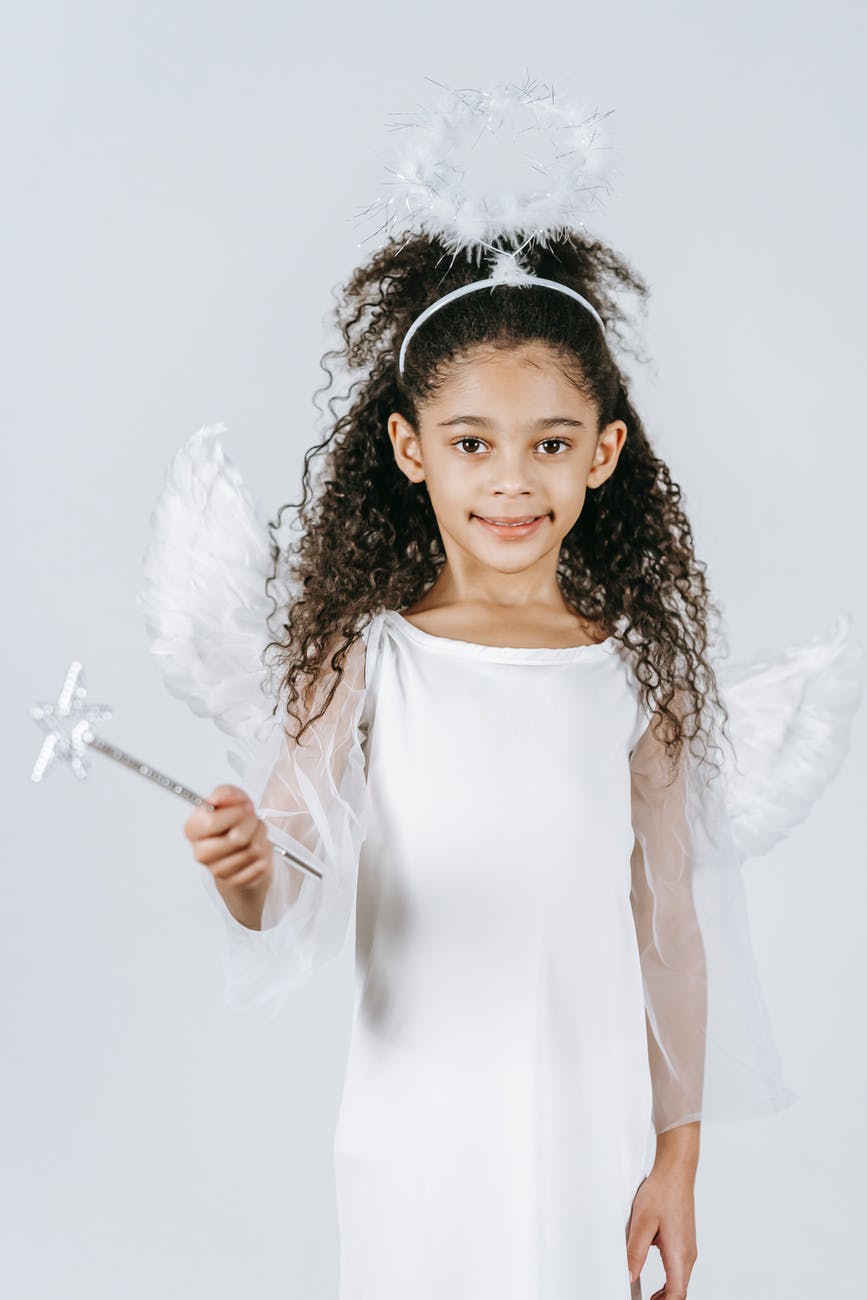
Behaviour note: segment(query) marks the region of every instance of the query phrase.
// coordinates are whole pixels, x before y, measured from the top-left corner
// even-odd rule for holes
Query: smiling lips
[[[503,537],[525,537],[534,531],[547,516],[542,515],[538,516],[526,516],[514,519],[502,518],[491,518],[479,516],[474,516],[494,534]]]

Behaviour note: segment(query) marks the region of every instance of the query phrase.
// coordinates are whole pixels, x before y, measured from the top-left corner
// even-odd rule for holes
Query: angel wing
[[[163,487],[150,516],[151,535],[144,556],[144,581],[135,601],[143,614],[150,648],[170,692],[187,703],[196,715],[209,717],[236,742],[227,759],[238,774],[243,775],[260,744],[271,734],[273,701],[263,654],[268,637],[268,617],[274,607],[265,587],[271,571],[271,540],[255,501],[236,466],[226,457],[219,436],[227,426],[219,424],[201,427],[183,444],[168,466]],[[279,605],[292,597],[284,579],[278,577],[270,588]]]
[[[851,722],[863,699],[867,653],[854,631],[850,614],[841,612],[829,629],[799,644],[763,653],[741,664],[719,664],[716,669],[720,692],[730,714],[728,727],[735,755],[726,755],[726,804],[735,849],[741,859],[763,855],[806,818],[819,795],[834,778],[849,747]]]

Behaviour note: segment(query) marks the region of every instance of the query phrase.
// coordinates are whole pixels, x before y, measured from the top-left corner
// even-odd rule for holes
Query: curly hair
[[[704,564],[697,560],[680,488],[651,446],[611,347],[634,353],[623,332],[628,320],[616,297],[624,289],[646,299],[648,286],[611,247],[574,232],[522,250],[523,263],[537,275],[569,285],[588,298],[605,322],[606,332],[567,296],[545,287],[499,286],[494,292],[471,293],[438,309],[412,339],[401,376],[397,363],[400,344],[411,322],[432,300],[481,276],[468,255],[464,263],[425,233],[389,241],[354,271],[337,295],[334,313],[342,346],[326,352],[320,364],[329,379],[317,396],[335,384],[330,360],[359,373],[342,399],[337,393],[328,402],[331,427],[324,439],[305,452],[301,501],[286,504],[269,524],[273,568],[268,587],[285,566],[294,595],[283,610],[282,635],[269,642],[288,712],[302,725],[297,738],[328,708],[349,651],[366,619],[384,608],[407,608],[431,587],[446,557],[435,515],[423,484],[410,482],[396,462],[387,429],[389,414],[398,413],[417,429],[419,411],[473,348],[482,345],[504,348],[532,341],[549,345],[598,415],[598,429],[619,418],[629,429],[613,474],[586,497],[581,514],[562,542],[557,563],[558,582],[567,604],[627,647],[644,706],[654,712],[656,729],[674,769],[685,740],[701,742],[704,760],[714,738],[713,721],[728,719],[708,653],[720,612],[710,599]],[[294,708],[326,674],[326,661],[334,679],[319,712],[303,720]],[[277,535],[288,508],[296,509],[301,535],[295,546],[282,546]],[[320,481],[311,482],[311,460],[321,452],[325,458]]]

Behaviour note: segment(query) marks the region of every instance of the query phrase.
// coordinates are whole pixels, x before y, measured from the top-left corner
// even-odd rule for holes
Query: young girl
[[[240,786],[220,785],[184,825],[224,920],[228,1005],[277,1009],[343,942],[356,906],[354,1022],[334,1149],[341,1245],[341,1300],[623,1300],[642,1296],[639,1275],[653,1243],[663,1258],[666,1300],[683,1300],[697,1256],[694,1193],[701,1121],[771,1113],[789,1104],[753,963],[735,843],[719,769],[727,712],[710,659],[715,613],[678,486],[650,444],[614,348],[621,289],[647,293],[638,275],[610,247],[575,230],[523,249],[524,280],[498,272],[515,260],[516,241],[500,240],[496,276],[486,278],[425,231],[387,243],[348,280],[339,309],[344,361],[363,375],[325,444],[325,474],[311,492],[306,457],[301,525],[281,634],[269,643],[279,675],[279,722]],[[274,579],[287,554],[274,545]]]

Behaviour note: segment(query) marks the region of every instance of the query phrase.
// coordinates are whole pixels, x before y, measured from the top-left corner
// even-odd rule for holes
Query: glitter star
[[[73,661],[70,665],[58,699],[53,703],[38,703],[30,707],[30,714],[47,732],[30,776],[33,781],[39,782],[57,760],[67,761],[78,779],[85,779],[88,773],[89,743],[93,736],[92,726],[100,725],[113,716],[109,706],[86,703],[87,691],[83,684],[81,662]]]

